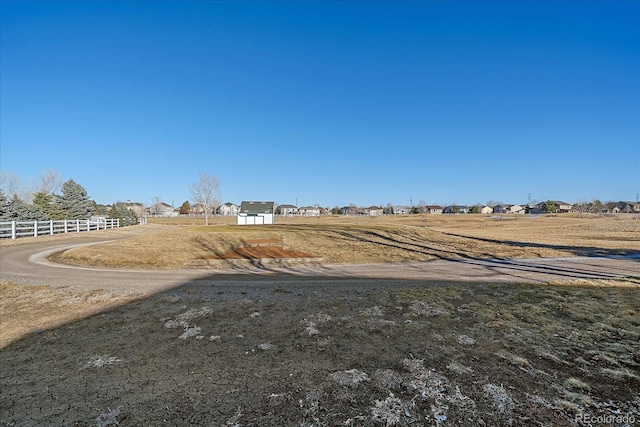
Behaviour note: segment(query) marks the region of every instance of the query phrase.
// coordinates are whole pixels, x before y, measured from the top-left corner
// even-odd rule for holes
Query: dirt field
[[[4,282],[0,287],[2,332],[21,326],[20,338],[4,342],[0,355],[0,425],[138,426],[143,425],[280,426],[567,425],[632,425],[640,422],[640,275],[614,280],[558,280],[548,284],[478,284],[453,281],[299,277],[290,275],[220,276],[212,274],[154,295],[100,291],[84,292],[69,288],[26,287]],[[292,222],[286,227],[238,231],[227,225],[152,225],[147,231],[121,241],[57,256],[69,262],[114,266],[189,267],[191,263],[235,253],[248,258],[269,251],[280,256],[288,252],[340,262],[394,261],[462,257],[629,254],[640,250],[640,231],[637,221],[575,218],[467,219],[426,217],[349,223],[333,218],[324,223]],[[164,252],[173,247],[177,262]]]

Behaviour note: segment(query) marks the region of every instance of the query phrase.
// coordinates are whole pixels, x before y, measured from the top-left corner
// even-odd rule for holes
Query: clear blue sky
[[[571,202],[583,199],[634,200],[640,189],[640,1],[370,1],[114,1],[0,1],[0,167],[28,182],[50,168],[84,186],[98,204],[130,200],[150,204],[154,196],[177,205],[190,198],[189,187],[202,171],[219,177],[221,201],[265,200],[302,205],[401,204],[423,200],[430,204],[468,204],[493,200],[509,203],[553,199]]]

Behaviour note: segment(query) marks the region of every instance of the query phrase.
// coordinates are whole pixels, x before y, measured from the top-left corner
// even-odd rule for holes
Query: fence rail
[[[75,220],[57,220],[35,221],[16,221],[0,222],[0,238],[9,238],[14,239],[27,236],[36,237],[43,235],[52,235],[60,233],[65,233],[89,231],[93,231],[111,228],[120,228],[120,219],[111,219],[97,218],[99,219]]]

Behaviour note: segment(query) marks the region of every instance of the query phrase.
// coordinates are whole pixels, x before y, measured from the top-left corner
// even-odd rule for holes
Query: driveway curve
[[[0,247],[0,279],[18,284],[29,285],[44,285],[54,287],[73,287],[85,290],[103,289],[115,292],[133,291],[141,293],[157,292],[196,280],[223,283],[236,282],[247,285],[255,281],[280,283],[288,278],[308,278],[317,281],[347,281],[351,279],[368,279],[444,281],[487,283],[515,283],[560,281],[578,279],[616,279],[628,277],[640,277],[640,256],[612,257],[586,257],[519,259],[483,259],[467,258],[406,263],[351,265],[295,264],[284,266],[277,263],[259,262],[249,263],[245,266],[226,270],[200,269],[162,270],[112,269],[57,264],[48,260],[48,255],[78,246],[104,243],[114,240],[109,238],[87,237],[71,241],[55,240],[21,245]]]

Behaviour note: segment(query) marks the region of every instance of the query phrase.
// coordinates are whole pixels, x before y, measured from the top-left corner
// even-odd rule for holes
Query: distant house
[[[493,206],[493,213],[500,214],[504,214],[508,212],[509,205],[500,204],[498,205]]]
[[[341,208],[342,212],[346,215],[357,215],[359,210],[357,206],[353,205],[348,205],[350,206],[345,206]]]
[[[251,225],[274,224],[274,215],[275,211],[274,206],[274,202],[248,201],[243,201],[237,214],[237,225]]]
[[[572,211],[572,205],[568,203],[561,201],[550,201],[553,206],[553,211],[549,213],[568,213]],[[547,202],[541,202],[537,204],[535,206],[539,212],[545,212]]]
[[[436,205],[427,205],[429,206],[425,206],[425,212],[429,214],[442,214],[443,212],[443,207]]]
[[[443,208],[443,213],[446,214],[465,214],[469,212],[469,208],[467,206],[459,205],[450,205]]]
[[[161,217],[169,217],[176,216],[179,214],[176,212],[174,212],[174,208],[170,205],[164,202],[160,202],[149,207],[148,212],[150,216]]]
[[[369,206],[371,207],[364,208],[363,212],[365,215],[374,216],[382,216],[384,212],[384,209],[380,207],[376,206]]]
[[[146,213],[146,211],[143,204],[139,202],[127,202],[127,207],[133,211],[138,217],[143,217]]]
[[[298,210],[299,215],[304,216],[320,216],[321,210],[319,207],[305,206],[307,207],[300,207]]]
[[[625,201],[619,201],[612,207],[611,212],[614,213],[640,213],[640,203]]]
[[[294,205],[288,204],[282,204],[284,205],[279,205],[278,208],[280,215],[285,216],[291,216],[298,215],[299,213],[299,208]]]
[[[516,205],[509,205],[508,212],[508,213],[515,214],[525,214],[525,208],[524,206],[515,204]]]
[[[238,211],[239,207],[235,203],[227,202],[226,202],[219,207],[218,211],[219,215],[224,216],[234,216],[238,214]]]
[[[494,212],[493,208],[490,206],[484,206],[480,208],[480,213],[483,214],[490,214]]]
[[[397,205],[399,206],[394,206],[392,207],[394,216],[395,215],[406,215],[411,213],[411,208],[407,206],[403,206]]]

